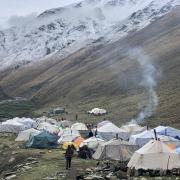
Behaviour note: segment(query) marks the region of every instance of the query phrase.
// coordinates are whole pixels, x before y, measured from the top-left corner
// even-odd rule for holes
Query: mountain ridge
[[[53,55],[53,53],[58,53],[64,58],[82,48],[98,41],[99,42],[104,43],[113,42],[127,35],[133,31],[137,31],[145,27],[153,21],[171,11],[174,6],[178,5],[178,0],[167,0],[160,2],[149,0],[144,1],[140,0],[133,1],[131,0],[104,0],[91,1],[87,0],[76,4],[70,5],[66,7],[48,10],[41,14],[35,19],[25,23],[0,32],[0,61],[2,65],[0,71],[13,65],[13,68],[18,68],[34,62],[42,60],[46,56]]]

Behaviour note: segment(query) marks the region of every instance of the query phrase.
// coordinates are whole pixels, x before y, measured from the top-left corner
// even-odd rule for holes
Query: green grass
[[[0,173],[0,180],[3,176],[4,172],[10,172],[14,171],[13,168],[14,167],[18,164],[24,164],[27,162],[27,158],[30,157],[36,157],[38,162],[37,164],[30,165],[32,168],[23,172],[22,170],[18,171],[15,171],[17,176],[16,180],[39,180],[48,177],[54,177],[58,172],[62,174],[64,176],[59,176],[58,179],[68,179],[68,180],[72,179],[77,175],[79,175],[83,173],[86,168],[95,167],[97,162],[98,161],[92,160],[85,160],[75,157],[73,157],[72,162],[72,166],[71,170],[66,170],[65,168],[65,164],[64,151],[60,149],[61,148],[51,150],[43,149],[26,149],[22,143],[18,143],[14,141],[14,140],[16,136],[9,135],[8,137],[0,136],[0,143],[1,141],[0,151],[2,151],[0,158],[0,169],[4,171]],[[12,156],[16,158],[16,161],[12,163],[7,162],[9,161],[9,160]],[[14,150],[17,154],[13,155],[11,154]]]
[[[35,106],[33,102],[26,100],[28,101],[24,101],[20,100],[22,101],[16,101],[0,103],[0,118],[10,118],[26,116],[30,116],[34,115],[33,112],[35,110]]]

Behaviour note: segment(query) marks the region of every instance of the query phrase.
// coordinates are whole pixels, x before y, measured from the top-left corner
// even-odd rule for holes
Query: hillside
[[[8,99],[10,99],[10,97],[6,94],[2,88],[1,86],[0,88],[0,101]]]
[[[132,33],[126,37],[118,41],[107,44],[98,44],[88,46],[77,51],[63,59],[57,54],[47,58],[42,62],[17,69],[7,70],[0,72],[0,84],[6,92],[12,96],[22,96],[30,98],[39,105],[42,110],[47,109],[52,105],[60,105],[66,107],[72,116],[77,113],[82,121],[96,121],[101,118],[88,117],[84,112],[96,106],[104,108],[111,112],[105,117],[114,120],[118,124],[124,123],[130,120],[137,115],[146,104],[148,97],[147,91],[143,86],[139,85],[142,79],[142,70],[137,62],[132,60],[128,54],[135,48],[139,48],[149,56],[153,64],[156,68],[157,74],[157,86],[155,87],[159,98],[159,104],[155,113],[151,118],[148,118],[148,124],[155,125],[163,124],[178,127],[180,128],[180,121],[179,123],[180,114],[179,110],[180,106],[180,70],[180,53],[179,49],[180,45],[180,9],[178,6],[170,13],[158,19],[150,25],[140,31]]]

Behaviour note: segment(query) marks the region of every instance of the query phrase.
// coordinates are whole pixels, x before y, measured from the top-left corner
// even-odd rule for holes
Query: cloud
[[[35,19],[37,15],[36,13],[32,13],[25,16],[19,16],[15,15],[10,17],[7,22],[7,23],[9,27],[14,26],[19,26],[28,24],[34,20],[35,20]]]

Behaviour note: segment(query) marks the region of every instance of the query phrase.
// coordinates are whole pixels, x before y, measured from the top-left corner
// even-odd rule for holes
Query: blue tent
[[[157,134],[162,135],[169,136],[180,140],[180,130],[167,126],[159,126],[155,128],[157,133]]]
[[[180,147],[176,149],[176,151],[179,155],[180,154]]]
[[[59,137],[56,135],[50,133],[46,131],[44,131],[40,132],[40,133],[36,135],[32,135],[29,139],[29,140],[26,145],[27,147],[38,148],[53,148],[57,147],[57,142]]]

